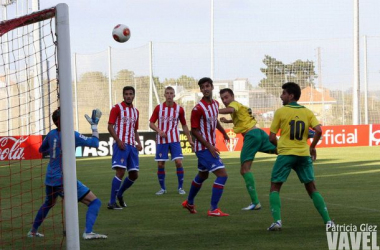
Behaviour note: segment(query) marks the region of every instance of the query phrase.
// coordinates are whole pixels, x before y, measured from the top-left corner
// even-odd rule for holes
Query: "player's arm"
[[[160,137],[165,138],[167,137],[166,133],[159,129],[155,124],[156,123],[150,122],[149,125],[150,128],[159,134]]]
[[[226,119],[228,118],[222,117],[220,118],[220,122],[227,123],[233,123],[233,122],[232,118],[231,120]]]
[[[310,154],[313,161],[315,161],[317,157],[316,150],[316,148],[315,148],[320,139],[322,135],[322,129],[320,124],[314,127],[313,128],[315,133],[314,134],[313,140],[311,144],[310,145]]]
[[[121,138],[118,137],[114,128],[114,126],[118,116],[119,116],[120,110],[116,107],[118,106],[114,106],[111,110],[108,123],[108,127],[107,128],[110,134],[118,145],[119,149],[124,150],[125,150],[126,147],[124,142],[119,139]]]
[[[213,156],[214,157],[215,157],[220,153],[219,150],[207,141],[205,139],[201,134],[199,129],[197,128],[192,128],[191,131],[195,138],[205,146],[210,152]]]
[[[224,140],[229,140],[229,137],[224,129],[221,125],[219,121],[217,121],[217,125],[216,128],[223,134]]]
[[[142,149],[142,145],[140,139],[139,134],[137,130],[133,131],[135,132],[135,141],[137,142],[136,149],[139,151],[143,150]]]
[[[190,144],[193,149],[194,147],[194,143],[188,127],[186,123],[185,114],[184,108],[180,107],[179,114],[179,120],[182,126],[182,128],[184,132],[187,137],[188,141]]]
[[[274,115],[273,120],[270,127],[269,141],[274,145],[277,147],[277,136],[276,136],[278,131],[279,131],[281,123],[280,114],[281,113],[277,110]]]
[[[150,121],[149,126],[151,129],[158,133],[160,137],[165,138],[167,137],[166,133],[164,132],[155,125],[157,124],[155,124],[158,119],[159,115],[160,105],[157,105],[154,110],[149,121]]]
[[[98,137],[93,136],[91,137],[87,137],[83,135],[76,131],[75,132],[75,147],[82,146],[92,147],[97,148],[99,147],[99,141]]]
[[[277,138],[276,133],[270,132],[269,139],[269,140],[273,145],[277,146]]]
[[[231,114],[235,112],[235,108],[231,107],[227,107],[225,108],[219,109],[219,114]]]
[[[190,132],[187,125],[185,124],[186,125],[182,125],[182,128],[184,132],[187,137],[188,141],[193,149],[194,146],[194,143],[192,139],[192,135],[191,137]]]
[[[46,136],[44,140],[43,140],[41,145],[39,149],[39,152],[42,153],[47,152],[49,149],[48,136],[50,135]]]

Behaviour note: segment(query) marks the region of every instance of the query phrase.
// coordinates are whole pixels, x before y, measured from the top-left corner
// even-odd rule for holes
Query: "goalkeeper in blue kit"
[[[31,229],[26,236],[31,237],[44,237],[44,235],[38,232],[38,229],[46,217],[49,211],[55,204],[58,196],[64,197],[63,188],[63,178],[62,165],[61,142],[60,115],[60,109],[56,109],[52,115],[52,119],[57,128],[50,131],[43,141],[39,149],[39,153],[48,153],[50,158],[47,168],[45,181],[46,189],[46,196],[44,204],[40,208],[36,216]],[[86,227],[82,237],[86,240],[97,239],[107,239],[106,235],[94,233],[92,230],[101,206],[101,202],[90,189],[79,181],[77,181],[77,189],[78,201],[79,201],[88,206],[86,217]],[[99,136],[97,126],[102,113],[99,109],[93,110],[92,117],[85,115],[87,121],[91,124],[92,132],[92,137],[86,137],[75,131],[75,147],[82,146],[95,147],[96,149],[99,145]]]

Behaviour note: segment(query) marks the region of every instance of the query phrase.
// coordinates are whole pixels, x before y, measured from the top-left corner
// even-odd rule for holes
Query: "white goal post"
[[[57,81],[59,97],[59,104],[61,111],[61,128],[62,154],[63,182],[65,198],[64,201],[65,226],[66,234],[66,249],[80,249],[79,238],[78,206],[77,197],[77,187],[75,149],[75,142],[73,120],[73,108],[72,87],[71,64],[70,36],[69,23],[69,13],[67,4],[59,4],[55,7],[32,13],[15,19],[7,20],[0,22],[0,37],[12,30],[28,25],[34,24],[39,25],[38,23],[45,20],[55,18],[56,53],[57,67]],[[6,71],[5,78],[10,77]],[[6,39],[5,43],[10,43],[10,40]],[[39,30],[42,27],[37,26]],[[42,133],[41,129],[38,133]]]

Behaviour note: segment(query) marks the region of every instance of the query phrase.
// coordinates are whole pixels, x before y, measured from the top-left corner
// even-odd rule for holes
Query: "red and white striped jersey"
[[[215,146],[216,142],[216,132],[217,120],[219,112],[219,104],[216,100],[212,100],[212,104],[209,104],[202,99],[193,109],[191,115],[191,127],[199,129],[201,134],[203,138],[211,144]],[[198,151],[206,149],[205,145],[204,145],[195,138],[195,151]]]
[[[138,128],[139,118],[139,111],[131,105],[132,106],[127,106],[125,102],[121,102],[121,103],[114,105],[111,110],[109,119],[108,123],[113,124],[116,133],[119,139],[127,144],[135,146],[135,132]]]
[[[186,125],[185,114],[184,109],[178,104],[174,103],[172,107],[167,107],[165,102],[156,106],[154,110],[150,119],[150,122],[155,123],[158,119],[158,125],[157,127],[161,130],[167,134],[167,138],[162,138],[157,132],[156,138],[157,144],[162,144],[176,142],[180,141],[180,135],[178,127],[179,121],[180,121],[182,125]]]

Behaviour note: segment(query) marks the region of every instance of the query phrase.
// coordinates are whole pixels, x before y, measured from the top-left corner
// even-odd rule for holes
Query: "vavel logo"
[[[100,136],[99,147],[97,148],[81,147],[77,147],[76,152],[76,156],[78,157],[99,156],[109,156],[113,154],[113,151],[112,146],[114,142],[114,139],[107,134],[103,134],[101,135]],[[154,137],[155,135],[153,134],[152,139],[148,139],[144,137],[146,136],[140,134],[140,140],[142,144],[143,149],[138,153],[141,154],[155,154],[156,152],[156,143]]]
[[[338,224],[334,225],[330,225],[326,224],[326,231],[328,246],[329,250],[357,250],[361,249],[366,250],[380,250],[377,241],[377,225],[363,224],[359,226],[353,225],[352,224],[346,225],[347,224],[340,225]]]

